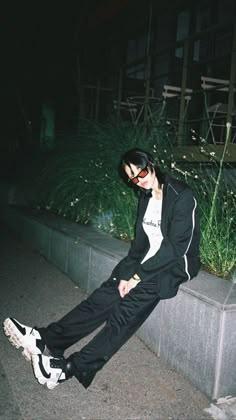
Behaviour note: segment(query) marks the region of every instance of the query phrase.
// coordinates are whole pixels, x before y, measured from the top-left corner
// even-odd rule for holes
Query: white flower
[[[210,156],[215,156],[215,152],[210,152],[210,154],[209,152]]]
[[[88,180],[86,179],[83,181],[86,183],[88,183]]]
[[[194,178],[197,179],[198,179],[198,175],[195,175]]]
[[[181,156],[184,158],[182,159],[186,159],[186,155]]]
[[[74,206],[74,202],[72,202],[70,204],[72,208]]]

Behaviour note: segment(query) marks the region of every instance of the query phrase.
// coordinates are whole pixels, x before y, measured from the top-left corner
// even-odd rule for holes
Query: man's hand
[[[128,281],[124,280],[121,280],[118,287],[119,292],[121,297],[123,298],[128,292]]]
[[[140,280],[135,280],[132,276],[131,279],[129,281],[123,280],[120,281],[118,288],[120,295],[122,298],[127,294],[128,294],[130,290],[136,287]]]

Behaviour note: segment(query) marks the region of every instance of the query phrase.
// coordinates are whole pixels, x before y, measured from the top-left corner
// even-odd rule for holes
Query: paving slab
[[[88,419],[92,420],[121,419],[181,419],[196,420],[213,418],[203,410],[209,407],[211,403],[208,398],[193,386],[185,377],[174,370],[163,360],[150,351],[142,341],[136,336],[132,337],[106,365],[98,374],[90,387],[86,390],[73,378],[51,391],[38,384],[32,373],[31,364],[22,357],[21,352],[10,345],[1,328],[0,335],[0,420],[65,420]],[[11,316],[15,317],[27,325],[36,326],[45,326],[49,323],[58,319],[87,296],[68,277],[28,245],[19,241],[5,226],[1,224],[0,247],[0,320],[1,324],[6,317]],[[92,337],[90,336],[68,349],[67,354],[79,349]]]

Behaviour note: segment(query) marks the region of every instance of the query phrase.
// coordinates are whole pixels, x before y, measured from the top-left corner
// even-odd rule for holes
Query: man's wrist
[[[141,280],[137,274],[134,274],[132,277],[134,280],[139,281]]]

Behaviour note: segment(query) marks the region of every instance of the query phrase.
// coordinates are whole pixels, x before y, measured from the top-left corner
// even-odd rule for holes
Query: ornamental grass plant
[[[220,188],[215,203],[215,210],[211,215],[209,210],[212,206],[211,196],[204,195],[197,200],[200,208],[201,218],[201,229],[202,235],[200,252],[201,257],[201,261],[205,269],[221,277],[227,278],[231,278],[236,267],[236,223],[235,219],[236,209],[236,197],[231,189],[224,191]],[[200,191],[206,191],[201,188]]]
[[[77,143],[72,146],[69,137],[66,144],[60,146],[60,150],[52,154],[44,168],[40,172],[35,183],[35,194],[34,205],[40,208],[62,216],[77,223],[90,224],[103,231],[124,240],[129,240],[133,238],[137,207],[137,197],[133,191],[125,186],[118,173],[118,166],[121,155],[129,149],[136,147],[142,148],[154,155],[161,169],[180,179],[184,180],[191,185],[195,193],[200,211],[202,236],[201,243],[201,260],[204,268],[217,275],[226,278],[231,278],[236,264],[235,252],[236,248],[236,226],[235,222],[236,196],[233,186],[229,186],[226,177],[227,168],[224,164],[224,155],[219,164],[213,157],[209,155],[210,167],[205,168],[200,165],[192,164],[177,164],[174,160],[174,151],[169,140],[168,129],[168,124],[162,124],[149,131],[143,126],[134,127],[130,122],[114,119],[102,124],[97,124],[86,121],[80,125],[80,132]]]
[[[214,163],[212,166],[214,172],[200,177],[201,184],[196,183],[192,186],[196,193],[200,209],[201,217],[201,228],[202,236],[200,252],[201,252],[201,261],[204,267],[213,273],[221,277],[228,278],[233,278],[236,267],[236,203],[235,184],[229,182],[226,176],[226,172],[229,167],[224,168],[224,161],[230,134],[231,125],[227,125],[227,130],[226,139],[222,155],[219,162],[214,161],[214,156],[210,158]]]

